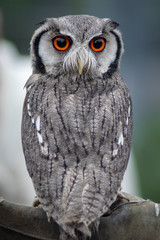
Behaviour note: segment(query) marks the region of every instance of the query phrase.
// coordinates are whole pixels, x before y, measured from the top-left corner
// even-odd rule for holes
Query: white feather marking
[[[128,116],[126,120],[126,125],[128,125]]]
[[[130,117],[130,105],[128,108],[128,117]]]
[[[113,157],[115,157],[118,153],[118,149],[114,149],[113,152]]]
[[[45,141],[44,146],[41,146],[41,150],[44,155],[47,156],[48,154],[48,145]]]
[[[31,118],[31,111],[29,101],[27,103],[27,108],[28,114]]]
[[[122,145],[123,147],[124,139],[122,132],[121,133],[118,141],[118,145]]]
[[[28,114],[31,118],[31,111],[28,110]]]
[[[31,88],[31,84],[30,86],[26,88],[26,89],[28,93]]]
[[[44,141],[43,140],[42,135],[38,132],[37,131],[38,140],[40,144]]]
[[[27,104],[27,110],[30,111],[30,106],[28,101]]]
[[[53,153],[53,158],[56,158],[57,156],[57,154],[55,153]]]
[[[155,205],[155,209],[156,217],[158,217],[160,212],[159,206],[156,202]]]
[[[34,123],[35,122],[33,116],[32,119],[31,118],[33,125]]]
[[[37,131],[40,131],[40,116],[38,116],[36,122],[36,127]]]

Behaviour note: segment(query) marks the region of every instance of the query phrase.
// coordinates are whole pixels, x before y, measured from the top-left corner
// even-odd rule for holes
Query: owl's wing
[[[113,88],[108,94],[104,93],[92,99],[92,104],[90,116],[86,125],[86,132],[89,132],[91,149],[90,152],[90,156],[87,160],[87,166],[85,171],[86,175],[86,184],[82,192],[83,212],[85,213],[80,220],[83,222],[88,218],[90,223],[92,220],[106,212],[108,208],[116,198],[129,158],[131,146],[132,128],[132,105],[128,90],[123,83],[120,86]]]

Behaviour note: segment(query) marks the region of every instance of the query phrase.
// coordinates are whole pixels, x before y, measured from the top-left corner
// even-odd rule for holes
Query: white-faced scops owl
[[[91,235],[92,226],[98,226],[100,217],[105,213],[116,198],[126,169],[130,153],[132,130],[132,108],[130,94],[119,73],[120,58],[123,52],[123,44],[121,34],[117,29],[118,24],[110,19],[81,15],[46,19],[35,32],[31,41],[31,55],[33,72],[26,84],[26,94],[23,111],[22,128],[22,142],[27,168],[39,200],[49,219],[53,218],[59,225],[62,233],[60,239],[79,239],[79,235],[83,239]]]

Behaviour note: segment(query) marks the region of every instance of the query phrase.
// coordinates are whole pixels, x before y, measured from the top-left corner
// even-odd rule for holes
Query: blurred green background
[[[125,51],[121,64],[121,73],[132,95],[134,118],[133,151],[136,163],[136,168],[138,172],[139,187],[142,197],[158,202],[160,202],[160,189],[159,185],[160,181],[160,0],[138,0],[130,1],[124,0],[120,1],[116,0],[61,0],[57,1],[51,0],[0,0],[1,24],[1,38],[9,40],[16,45],[20,54],[29,55],[29,43],[34,30],[37,26],[35,25],[46,18],[72,14],[85,14],[94,15],[100,17],[108,17],[120,23],[120,29],[123,35]]]

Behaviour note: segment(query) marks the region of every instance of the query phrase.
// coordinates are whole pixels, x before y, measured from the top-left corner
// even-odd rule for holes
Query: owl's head
[[[123,51],[123,45],[121,35],[119,31],[115,28],[119,25],[110,19],[106,18],[101,19],[96,17],[84,15],[75,15],[71,16],[66,16],[58,18],[50,18],[41,23],[41,25],[35,32],[31,41],[31,54],[33,66],[33,73],[49,74],[53,74],[55,75],[59,73],[64,74],[68,74],[73,76],[89,74],[93,76],[101,76],[107,73],[110,75],[119,68],[120,59]]]

